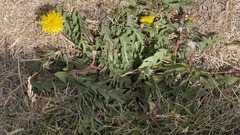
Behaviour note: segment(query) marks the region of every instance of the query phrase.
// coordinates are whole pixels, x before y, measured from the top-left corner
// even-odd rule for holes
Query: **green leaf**
[[[186,64],[184,63],[175,63],[173,64],[167,64],[166,66],[166,64],[162,66],[163,70],[164,68],[165,70],[164,74],[168,76],[169,75],[171,75],[175,73],[180,73],[187,69],[188,68],[190,67]]]
[[[200,52],[201,52],[206,48],[207,44],[206,42],[199,42],[197,43],[197,47],[198,47]]]
[[[173,54],[169,54],[167,49],[160,49],[159,51],[152,56],[149,57],[143,60],[143,64],[142,62],[141,66],[139,66],[139,69],[142,69],[146,67],[155,67],[162,63],[163,60],[171,61],[172,56],[171,55]]]
[[[163,4],[168,4],[170,1],[171,0],[161,0]]]
[[[122,46],[121,50],[122,58],[122,67],[125,69],[127,69],[130,64],[131,58],[129,51],[130,51],[128,44],[129,44],[131,40],[130,38],[132,37],[128,37],[126,33],[124,33],[120,38],[120,42]]]
[[[89,107],[86,106],[83,108],[84,112],[82,115],[83,119],[83,123],[86,124],[90,124],[90,123],[92,120],[92,116],[93,114]]]
[[[79,25],[75,25],[77,26],[74,26],[73,33],[75,33],[79,31]]]
[[[64,27],[65,31],[69,34],[67,35],[71,35],[72,32],[71,31],[70,21],[68,20],[67,19],[64,23]]]
[[[62,15],[63,13],[63,9],[61,5],[57,4],[55,7],[55,9],[56,11],[61,13]]]
[[[110,29],[108,26],[102,25],[101,29],[101,33],[99,34],[104,35],[110,35],[111,34],[111,30]]]
[[[200,83],[203,87],[204,86],[205,89],[211,89],[215,88],[218,84],[216,81],[211,79],[212,78],[209,78],[205,77],[207,78],[201,77],[200,76],[199,85]]]
[[[210,45],[211,45],[219,41],[221,39],[219,38],[215,38],[211,39],[209,38],[203,37],[203,41]]]
[[[72,18],[74,26],[76,24],[78,24],[79,14],[78,10],[75,8],[72,13]]]
[[[108,87],[103,85],[104,86],[95,85],[98,86],[97,89],[98,92],[106,99],[108,99],[109,96],[108,93],[109,88]]]
[[[144,45],[144,40],[143,42],[144,37],[144,34],[143,34],[139,31],[135,29],[133,31],[136,36],[138,41],[143,45]]]
[[[137,0],[130,0],[128,1],[130,5],[135,7],[137,4]]]
[[[30,61],[26,63],[26,66],[27,68],[38,72],[39,70],[40,72],[41,66],[41,62],[39,61]]]
[[[131,17],[129,13],[127,13],[127,22],[126,26],[133,27],[138,27],[138,25]]]
[[[192,25],[192,22],[190,21],[186,21],[184,24],[185,27],[188,27]]]
[[[186,90],[184,91],[186,91],[183,96],[188,99],[192,100],[197,97],[198,98],[199,98],[207,94],[206,90],[202,89],[198,90],[195,89],[197,88],[190,88]]]
[[[217,82],[222,85],[231,85],[235,83],[235,82],[239,80],[239,78],[237,78],[231,75],[227,75],[223,76],[221,75],[217,75],[215,78],[216,82]]]
[[[66,84],[59,80],[49,79],[44,78],[42,79],[38,82],[36,82],[32,80],[31,83],[33,87],[34,88],[38,90],[39,91],[45,90],[47,91],[51,91],[56,88],[59,90],[62,90],[66,88]]]
[[[179,10],[179,8],[183,5],[180,3],[173,3],[169,4],[169,9],[174,9]]]
[[[124,102],[122,95],[119,94],[112,90],[111,89],[108,93],[110,97],[111,97],[121,103],[125,103]]]
[[[58,72],[54,74],[56,77],[65,83],[67,82],[67,77],[68,79],[69,75],[67,72]]]

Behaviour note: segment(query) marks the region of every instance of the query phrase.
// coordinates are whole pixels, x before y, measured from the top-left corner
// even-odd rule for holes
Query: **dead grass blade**
[[[27,90],[28,97],[31,102],[31,107],[33,107],[33,105],[36,101],[36,98],[37,94],[34,94],[33,90],[32,92],[32,86],[31,82],[32,76],[29,76],[28,79],[27,83],[28,81]]]

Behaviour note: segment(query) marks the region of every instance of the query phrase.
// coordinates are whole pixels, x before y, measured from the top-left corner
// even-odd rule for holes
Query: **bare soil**
[[[195,6],[191,7],[189,11],[190,11],[193,16],[194,20],[193,21],[193,28],[203,34],[208,35],[211,37],[221,37],[221,41],[206,49],[205,52],[204,59],[205,59],[209,69],[218,71],[228,69],[232,69],[239,74],[240,70],[240,13],[240,1],[238,0],[196,0]]]

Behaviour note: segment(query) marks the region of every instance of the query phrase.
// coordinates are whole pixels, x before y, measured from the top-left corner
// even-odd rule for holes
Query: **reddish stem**
[[[165,10],[165,14],[168,22],[174,29],[177,29],[172,23],[169,17],[168,16],[167,12]]]
[[[192,66],[193,64],[194,52],[194,48],[193,48],[190,46],[189,45],[191,52],[191,54],[188,61],[189,68],[186,68],[182,73],[181,71],[181,76],[187,73]]]
[[[95,69],[100,70],[102,69],[94,65],[95,63],[95,55],[93,55],[92,60],[92,62],[89,67]]]
[[[180,37],[180,33],[179,31],[178,36],[176,41],[176,45],[174,50],[174,54],[176,57],[177,53],[179,47]]]
[[[194,48],[193,48],[190,46],[189,46],[191,51],[191,55],[190,55],[188,63],[189,67],[192,67],[194,55]]]

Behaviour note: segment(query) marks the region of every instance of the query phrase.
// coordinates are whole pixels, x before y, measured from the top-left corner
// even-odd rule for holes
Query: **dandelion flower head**
[[[149,24],[153,23],[154,19],[154,16],[150,15],[148,16],[142,16],[140,20],[141,23],[151,23]]]
[[[42,25],[42,29],[44,32],[51,33],[56,33],[63,30],[64,29],[63,25],[64,19],[62,15],[60,14],[61,13],[54,10],[53,10],[49,12],[45,15],[41,16],[41,19],[40,24]]]
[[[193,16],[191,15],[190,14],[187,18],[187,20],[192,21],[193,21]]]

